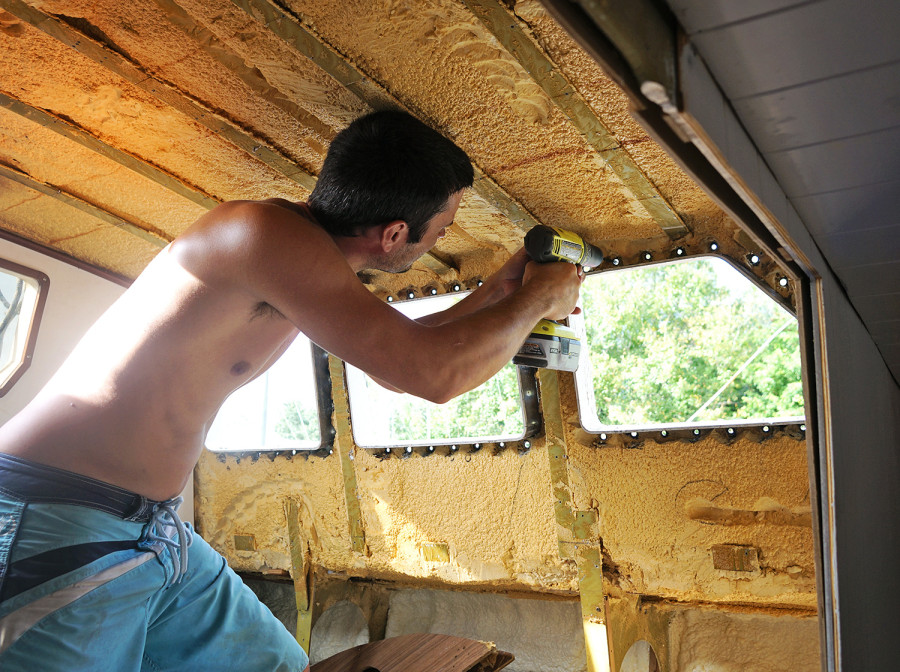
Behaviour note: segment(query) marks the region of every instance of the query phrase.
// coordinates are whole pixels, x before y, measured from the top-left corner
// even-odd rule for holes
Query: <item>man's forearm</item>
[[[515,254],[495,273],[487,279],[484,283],[453,306],[446,310],[417,318],[419,323],[429,326],[438,326],[491,306],[503,299],[516,290],[520,288],[526,257],[523,249]]]
[[[416,321],[427,326],[439,326],[494,305],[507,295],[496,287],[490,287],[486,283],[464,297],[458,302],[446,310],[433,313],[416,318]]]

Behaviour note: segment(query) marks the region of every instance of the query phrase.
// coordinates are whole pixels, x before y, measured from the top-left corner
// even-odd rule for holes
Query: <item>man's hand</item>
[[[490,277],[489,282],[496,282],[498,288],[501,293],[498,299],[507,296],[521,287],[526,266],[530,260],[524,247],[510,257],[499,270]]]
[[[533,261],[526,264],[522,281],[522,287],[536,288],[545,293],[549,301],[549,306],[545,318],[555,320],[559,320],[580,312],[576,305],[579,299],[581,286],[585,276],[581,266],[565,262],[538,263]]]

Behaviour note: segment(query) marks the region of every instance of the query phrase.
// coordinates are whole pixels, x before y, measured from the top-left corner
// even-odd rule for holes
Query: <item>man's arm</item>
[[[480,286],[451,307],[445,310],[416,318],[419,323],[431,326],[437,326],[491,306],[520,288],[528,258],[526,251],[523,247],[511,257],[497,272],[493,274]]]
[[[519,288],[494,301],[499,292],[488,291],[440,324],[429,325],[410,320],[372,295],[360,282],[331,238],[319,227],[288,210],[272,204],[237,202],[226,204],[210,212],[172,247],[181,264],[205,282],[247,292],[253,299],[270,304],[321,347],[397,389],[440,403],[482,384],[510,360],[539,318],[561,319],[575,309],[581,280],[577,267],[567,263],[527,264]]]

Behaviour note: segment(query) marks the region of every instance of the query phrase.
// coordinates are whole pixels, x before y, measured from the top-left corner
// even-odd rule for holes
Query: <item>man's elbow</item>
[[[471,382],[471,377],[461,372],[448,372],[441,376],[429,376],[427,384],[423,385],[421,390],[417,395],[430,402],[437,404],[444,404],[477,386]]]

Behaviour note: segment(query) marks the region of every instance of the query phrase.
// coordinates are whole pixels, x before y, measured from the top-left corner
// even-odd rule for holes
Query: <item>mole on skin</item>
[[[246,361],[241,361],[234,364],[231,368],[231,373],[236,376],[244,375],[250,368],[250,364]]]

